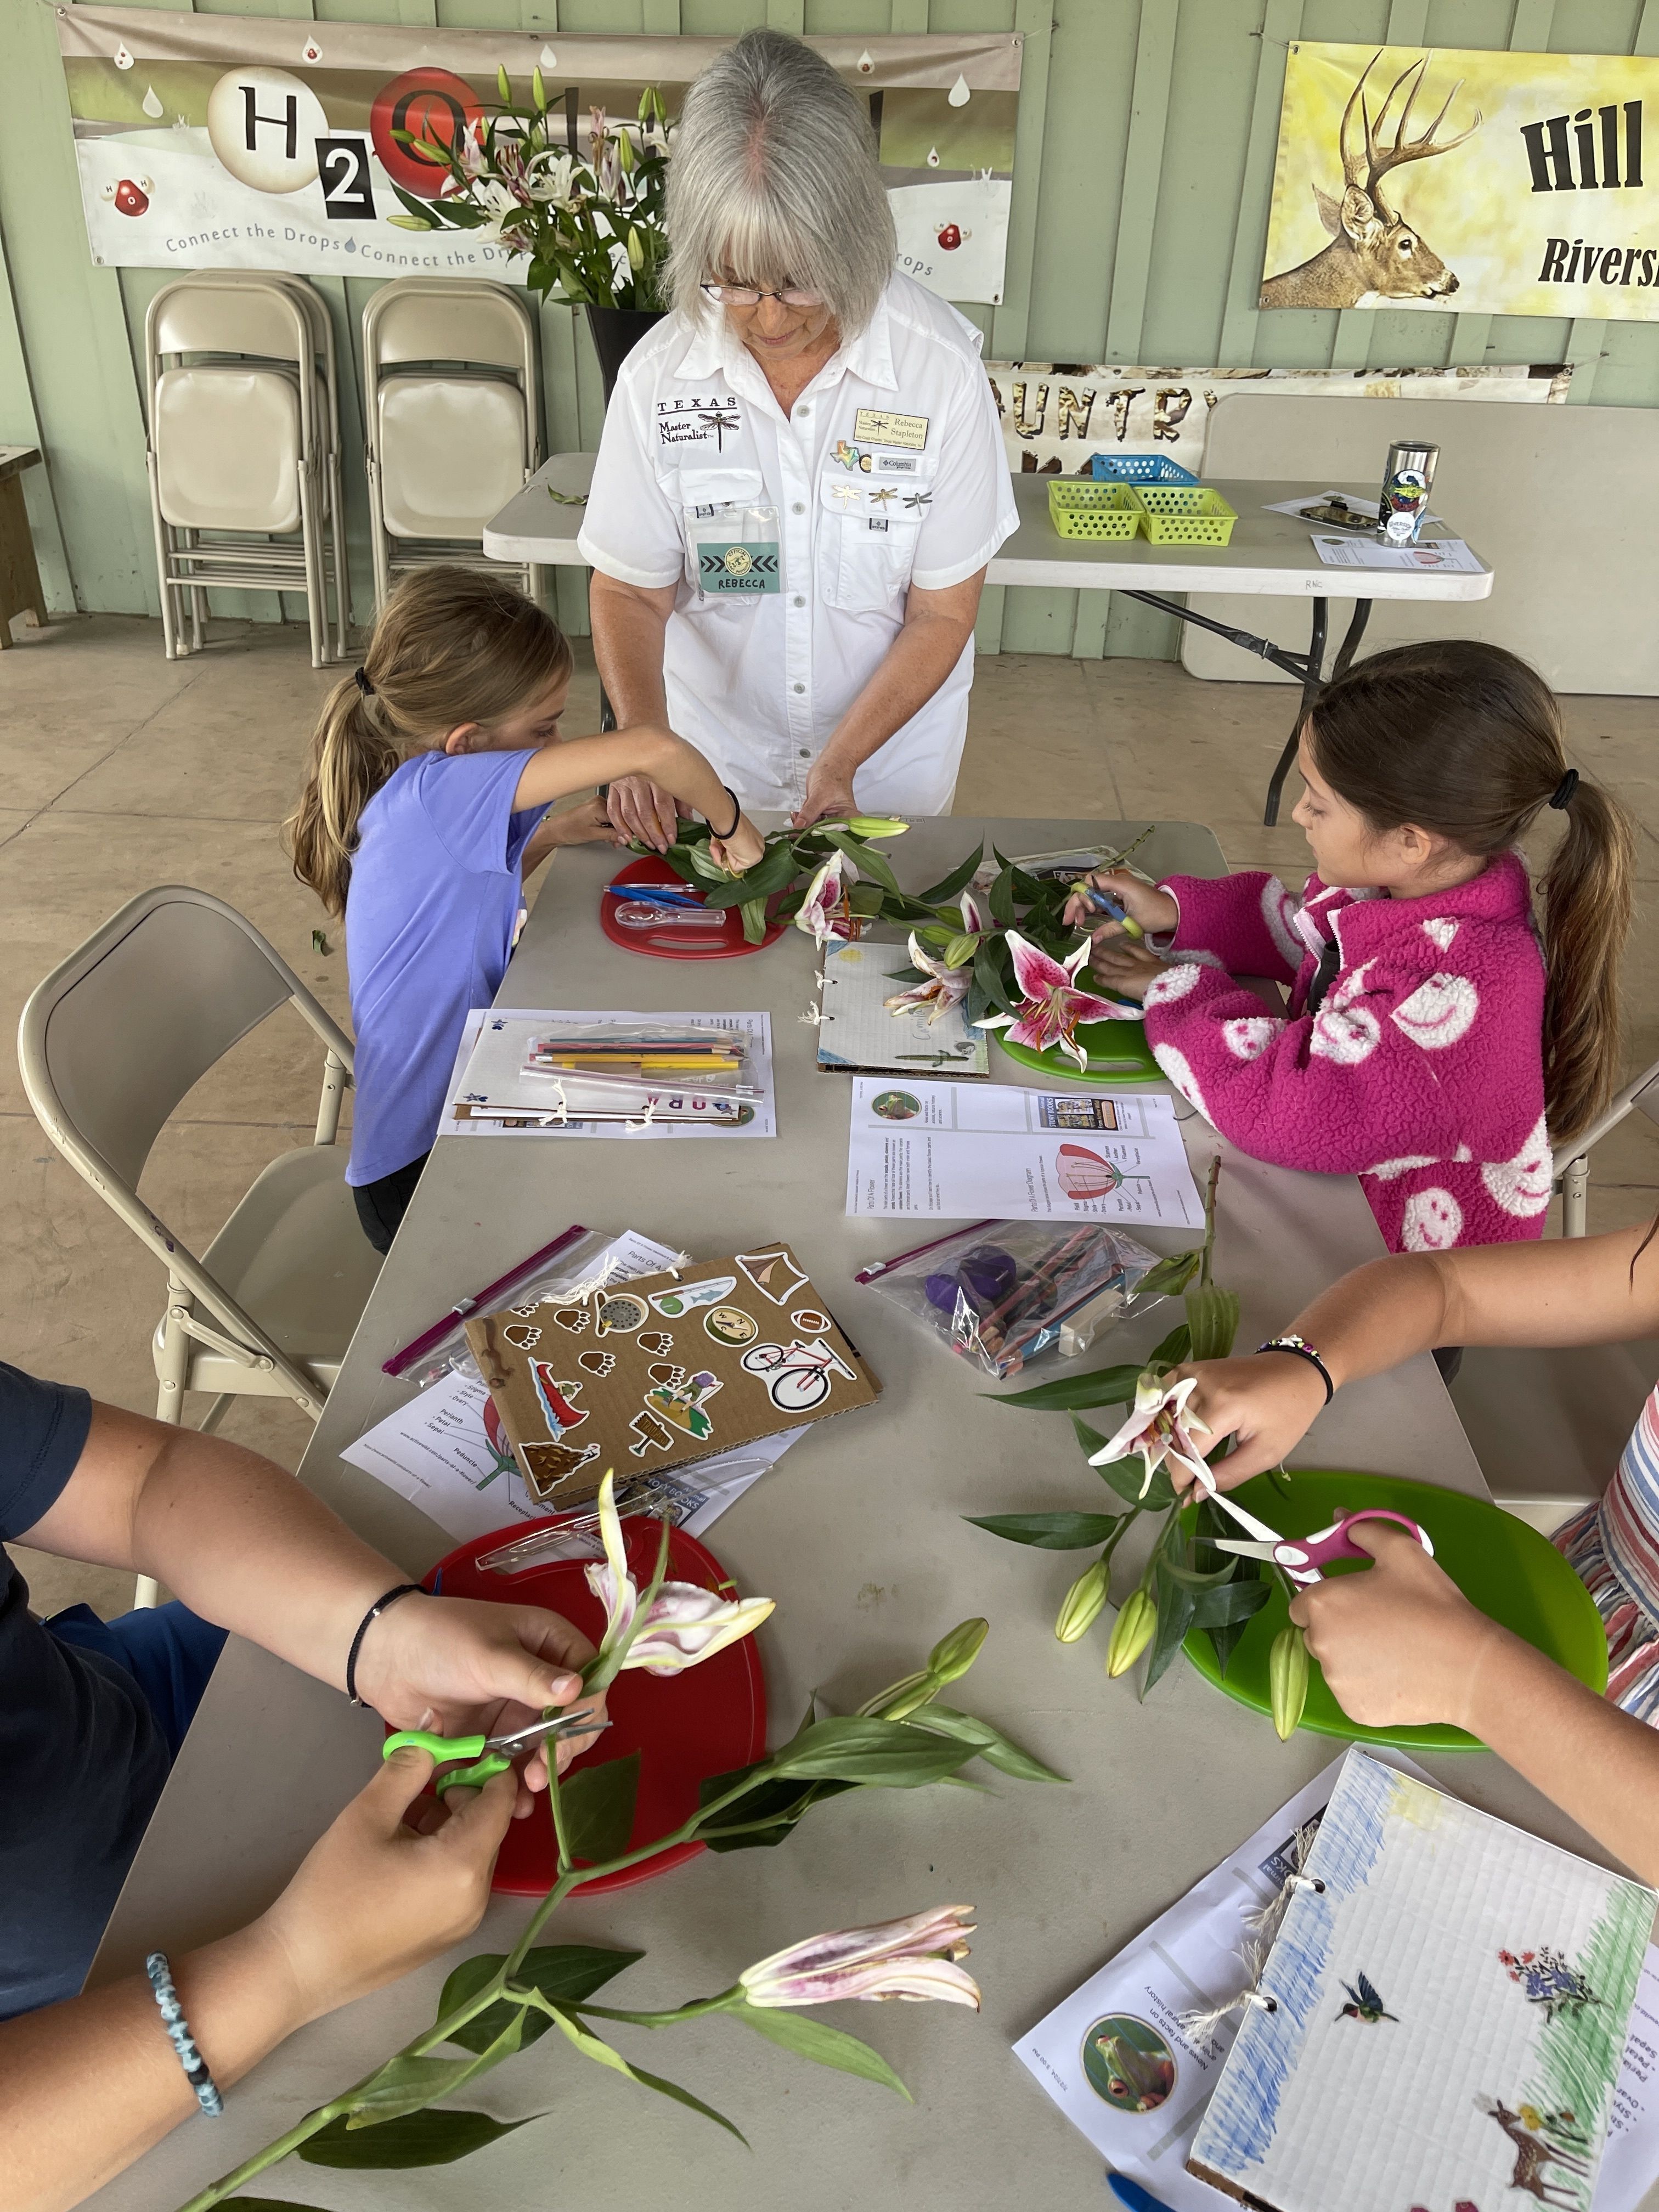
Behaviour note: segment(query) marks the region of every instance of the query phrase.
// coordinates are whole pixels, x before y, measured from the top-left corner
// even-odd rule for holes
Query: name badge
[[[876,409],[858,409],[854,417],[854,440],[919,452],[925,448],[929,424],[928,417]]]
[[[727,544],[705,544],[698,548],[698,574],[700,587],[705,594],[748,596],[778,593],[781,581],[777,542],[746,541]]]

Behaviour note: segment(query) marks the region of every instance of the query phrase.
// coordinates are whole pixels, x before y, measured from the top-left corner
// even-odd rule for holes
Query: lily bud
[[[988,1632],[988,1622],[981,1618],[973,1618],[958,1625],[937,1643],[929,1655],[927,1671],[937,1686],[942,1686],[960,1678],[972,1667]]]
[[[1079,1577],[1066,1595],[1056,1620],[1054,1632],[1058,1640],[1068,1644],[1079,1640],[1091,1626],[1106,1603],[1109,1580],[1109,1561],[1098,1559]]]
[[[941,1684],[929,1670],[909,1674],[860,1710],[860,1717],[896,1721],[905,1719],[933,1699]]]
[[[1116,1679],[1133,1665],[1153,1638],[1158,1625],[1158,1607],[1148,1589],[1138,1588],[1121,1607],[1113,1628],[1107,1658],[1107,1672]]]
[[[639,232],[630,228],[628,239],[627,252],[630,268],[636,272],[643,267],[644,252]]]
[[[745,2002],[758,2008],[803,2007],[848,1999],[940,2000],[979,2008],[980,1991],[958,1961],[969,1953],[966,1936],[974,1932],[970,1905],[948,1905],[870,1928],[834,1931],[799,1942],[751,1966],[738,1978]]]
[[[910,826],[904,819],[892,817],[879,817],[858,815],[848,818],[845,826],[851,831],[867,839],[886,838],[902,834]]]
[[[1289,1624],[1277,1634],[1270,1652],[1269,1674],[1272,1717],[1279,1740],[1286,1741],[1297,1728],[1304,1714],[1309,1683],[1310,1663],[1303,1630]]]

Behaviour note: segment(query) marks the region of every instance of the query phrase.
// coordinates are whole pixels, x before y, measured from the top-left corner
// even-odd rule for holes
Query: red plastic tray
[[[659,958],[696,960],[738,957],[765,948],[781,936],[785,924],[772,921],[759,944],[750,944],[744,936],[740,915],[736,908],[707,910],[702,917],[663,920],[639,902],[631,902],[607,890],[601,894],[600,919],[604,933],[614,943],[629,951]],[[684,891],[692,889],[662,859],[651,855],[635,860],[617,872],[612,880],[622,884],[668,884]]]
[[[696,1808],[702,1779],[744,1766],[765,1754],[768,1711],[763,1675],[752,1635],[716,1654],[685,1675],[657,1677],[641,1668],[622,1673],[606,1694],[611,1726],[568,1773],[640,1750],[642,1755],[635,1820],[628,1848],[635,1849],[679,1827]],[[582,1560],[553,1560],[509,1575],[479,1568],[475,1561],[504,1544],[571,1517],[554,1515],[537,1522],[521,1522],[456,1548],[428,1573],[423,1585],[433,1593],[545,1607],[562,1614],[597,1644],[604,1629],[604,1607],[587,1588]],[[540,1797],[532,1815],[510,1824],[491,1885],[497,1893],[539,1896],[552,1886],[557,1869],[550,1820]],[[735,1595],[736,1589],[718,1560],[694,1538],[676,1529],[670,1539],[668,1577]],[[653,1877],[698,1854],[706,1847],[690,1841],[582,1887],[588,1896]],[[653,1571],[660,1525],[653,1519],[630,1516],[622,1523],[630,1569],[642,1588]]]

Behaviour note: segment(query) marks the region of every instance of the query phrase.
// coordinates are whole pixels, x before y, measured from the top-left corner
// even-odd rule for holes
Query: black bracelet
[[[734,818],[730,829],[725,832],[714,832],[710,824],[711,833],[722,842],[734,835],[742,819],[742,809],[740,804],[729,787],[721,786],[722,789],[732,801],[734,811]]]
[[[1286,1334],[1270,1340],[1258,1347],[1258,1353],[1275,1352],[1287,1352],[1307,1362],[1317,1370],[1324,1384],[1326,1405],[1329,1404],[1334,1394],[1334,1382],[1320,1353],[1298,1335]]]
[[[364,1638],[368,1629],[385,1610],[404,1596],[412,1594],[426,1594],[420,1583],[405,1583],[389,1590],[369,1607],[357,1628],[351,1643],[345,1667],[345,1692],[352,1705],[362,1706],[364,1701],[356,1693],[356,1670]]]

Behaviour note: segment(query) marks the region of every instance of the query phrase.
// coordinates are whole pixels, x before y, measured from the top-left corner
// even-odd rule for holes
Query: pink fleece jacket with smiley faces
[[[1390,1250],[1426,1251],[1540,1237],[1551,1190],[1551,1157],[1544,1114],[1541,1049],[1545,976],[1523,864],[1512,854],[1500,856],[1469,883],[1440,895],[1407,900],[1309,881],[1300,902],[1272,874],[1248,872],[1215,881],[1176,877],[1161,886],[1180,906],[1170,967],[1146,992],[1146,1035],[1164,1074],[1202,1115],[1247,1153],[1294,1170],[1358,1175]],[[1267,976],[1291,987],[1288,1015],[1274,1017],[1233,975]],[[1322,949],[1334,938],[1339,963],[1316,1011],[1305,1008]]]

